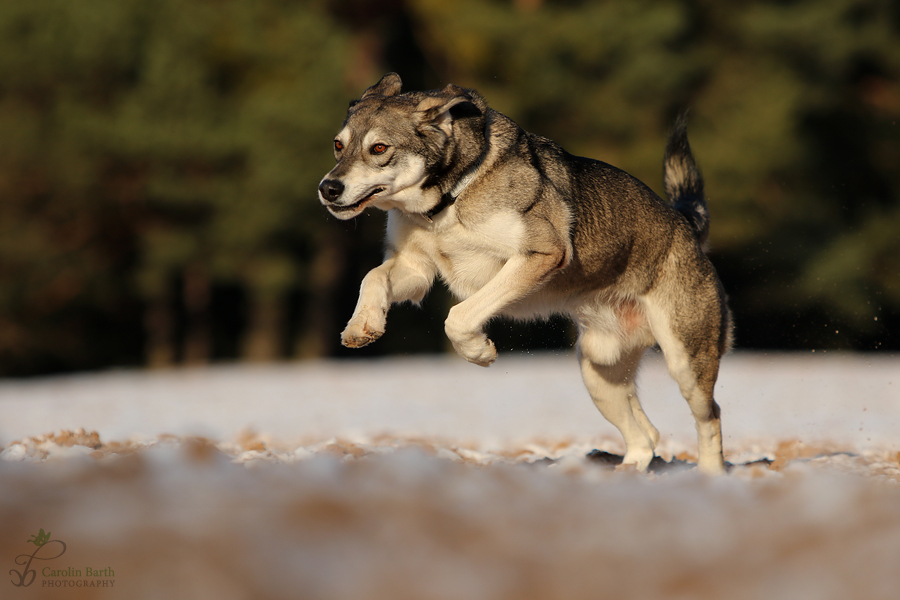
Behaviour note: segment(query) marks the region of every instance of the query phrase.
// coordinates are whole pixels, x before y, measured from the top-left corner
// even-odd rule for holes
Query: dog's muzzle
[[[326,179],[321,182],[318,189],[323,199],[328,202],[336,202],[344,192],[345,188],[344,184],[338,180]]]

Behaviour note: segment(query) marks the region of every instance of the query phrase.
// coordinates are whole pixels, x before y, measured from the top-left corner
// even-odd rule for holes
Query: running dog
[[[720,359],[731,345],[731,320],[723,288],[704,251],[709,225],[702,178],[691,153],[683,117],[676,123],[666,149],[663,174],[668,204],[636,178],[604,162],[570,155],[553,141],[525,131],[509,118],[492,109],[479,93],[450,84],[441,90],[401,93],[401,77],[390,72],[350,105],[344,125],[333,141],[336,165],[319,184],[319,200],[336,218],[351,219],[371,206],[388,212],[385,261],[363,278],[357,306],[342,335],[342,344],[355,349],[375,341],[385,332],[387,314],[393,302],[421,302],[438,275],[461,301],[449,310],[444,329],[458,354],[471,362],[488,367],[498,356],[483,327],[499,314],[523,320],[559,314],[571,316],[578,328],[577,353],[585,384],[598,410],[622,433],[627,449],[622,463],[645,472],[660,436],[641,408],[634,383],[638,364],[646,348],[658,344],[697,422],[699,470],[713,474],[724,473],[720,412],[713,395]]]

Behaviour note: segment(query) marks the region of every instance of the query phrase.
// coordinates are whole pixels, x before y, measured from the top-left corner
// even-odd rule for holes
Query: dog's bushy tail
[[[704,182],[700,171],[693,157],[687,136],[687,113],[682,113],[677,119],[669,138],[666,149],[664,161],[664,182],[666,193],[674,208],[685,216],[694,230],[701,245],[706,248],[709,230],[709,215],[704,193]]]

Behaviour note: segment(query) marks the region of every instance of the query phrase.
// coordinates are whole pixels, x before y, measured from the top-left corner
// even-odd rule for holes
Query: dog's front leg
[[[521,299],[541,286],[550,274],[563,265],[565,253],[561,249],[559,252],[541,253],[514,256],[508,260],[495,277],[477,292],[462,302],[451,308],[445,323],[445,332],[458,354],[473,363],[483,366],[488,366],[496,360],[497,354],[494,344],[484,333],[483,328],[492,317],[496,316],[506,307]]]
[[[347,347],[354,348],[362,347],[378,339],[385,331],[387,314],[392,303],[407,301],[420,302],[433,283],[434,271],[424,260],[412,260],[400,253],[390,257],[378,267],[371,270],[362,281],[358,302],[353,314],[341,336],[342,344]]]

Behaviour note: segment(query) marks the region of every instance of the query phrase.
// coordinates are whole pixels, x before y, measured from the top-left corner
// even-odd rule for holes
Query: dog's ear
[[[400,77],[397,73],[392,72],[387,74],[377,83],[366,90],[360,98],[360,101],[373,96],[380,96],[387,97],[394,96],[400,93],[402,86],[402,81]]]
[[[458,119],[481,116],[482,112],[465,89],[450,84],[443,89],[441,96],[430,96],[421,101],[417,107],[417,112],[419,113],[422,125],[435,127],[442,131],[449,137],[452,133],[453,122]]]

